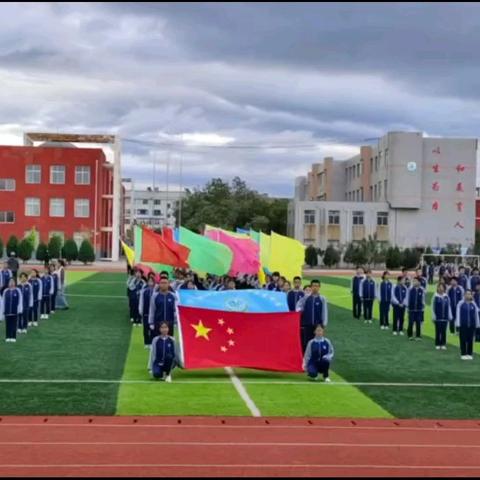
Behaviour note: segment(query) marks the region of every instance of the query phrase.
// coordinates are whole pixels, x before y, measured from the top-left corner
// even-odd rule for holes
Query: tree
[[[79,251],[76,242],[72,239],[68,239],[65,243],[62,249],[62,256],[66,259],[69,264],[73,261],[77,260],[79,253]]]
[[[92,244],[87,240],[83,240],[83,241],[80,247],[78,255],[78,260],[79,260],[85,264],[93,262],[95,259],[95,253]]]
[[[40,242],[37,248],[36,255],[36,259],[40,261],[44,262],[48,261],[49,258],[48,249],[47,245],[43,242]]]
[[[366,253],[364,249],[360,244],[359,246],[355,246],[353,251],[352,258],[352,263],[353,263],[357,265],[363,265],[367,263],[367,257]]]
[[[318,258],[317,251],[314,246],[310,245],[305,250],[305,263],[311,267],[314,267],[318,265]]]
[[[416,268],[417,267],[419,263],[420,255],[416,249],[412,248],[413,249],[406,248],[402,253],[402,266],[408,269]]]
[[[328,267],[332,267],[340,262],[340,254],[333,246],[329,245],[326,249],[323,258],[323,263]]]
[[[50,258],[60,258],[62,245],[63,242],[61,237],[57,235],[53,235],[50,240],[48,245],[48,249],[50,256]]]
[[[343,261],[348,264],[350,264],[354,263],[353,256],[354,258],[355,247],[353,243],[350,243],[348,244],[343,257]]]
[[[246,225],[248,226],[254,230],[259,231],[267,231],[270,224],[270,219],[265,216],[261,215],[257,215],[252,218],[252,219],[251,223]]]
[[[16,236],[12,235],[8,240],[6,247],[6,252],[7,256],[10,256],[12,252],[13,253],[18,254],[18,240]]]
[[[20,243],[18,246],[18,257],[22,259],[25,262],[31,259],[34,250],[34,246],[29,238],[24,238]]]
[[[386,252],[385,258],[386,268],[394,270],[397,269],[402,266],[402,261],[403,259],[402,254],[399,248],[395,246],[396,247],[389,247]]]
[[[3,256],[4,247],[3,242],[0,237],[0,258],[4,257]]]

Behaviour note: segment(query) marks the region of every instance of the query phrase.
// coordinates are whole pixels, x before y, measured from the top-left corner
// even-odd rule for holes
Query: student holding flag
[[[328,308],[326,298],[319,293],[321,284],[319,280],[311,280],[311,294],[300,299],[296,307],[296,311],[302,312],[301,319],[301,336],[303,352],[304,352],[308,343],[315,335],[315,330],[318,324],[324,327],[328,325]]]
[[[293,280],[294,284],[294,288],[288,292],[287,297],[287,303],[290,311],[296,311],[296,307],[300,299],[301,299],[306,295],[302,289],[302,281],[301,277],[297,276]]]
[[[149,366],[149,370],[154,378],[158,380],[162,380],[168,383],[172,383],[171,372],[175,367],[175,366],[180,364],[178,353],[175,340],[172,336],[169,336],[169,325],[166,321],[159,324],[159,335],[153,339],[151,348]]]
[[[334,355],[334,349],[330,340],[324,337],[324,329],[321,325],[317,325],[315,329],[315,337],[308,342],[305,351],[303,363],[303,368],[307,373],[308,377],[312,380],[316,381],[319,374],[322,374],[325,382],[330,383],[329,372],[330,365]]]

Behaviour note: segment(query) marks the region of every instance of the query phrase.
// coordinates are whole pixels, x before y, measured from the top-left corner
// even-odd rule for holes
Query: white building
[[[181,199],[185,198],[185,192],[160,190],[159,188],[135,189],[132,179],[123,179],[123,185],[125,189],[124,198],[124,220],[125,234],[136,224],[143,224],[148,225],[154,228],[160,228],[164,226],[174,227],[177,226],[177,219],[174,212],[179,208]]]

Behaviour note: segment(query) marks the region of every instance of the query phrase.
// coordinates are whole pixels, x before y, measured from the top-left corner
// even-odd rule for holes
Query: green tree
[[[350,242],[347,246],[345,252],[344,251],[343,261],[348,264],[353,264],[354,262],[354,256],[355,248],[354,244]]]
[[[25,238],[19,243],[18,248],[18,257],[22,259],[25,262],[31,259],[34,250],[34,246],[29,238]]]
[[[329,245],[326,249],[323,258],[323,263],[328,267],[332,267],[336,265],[340,262],[340,254],[333,246]]]
[[[400,268],[402,265],[403,257],[401,252],[399,248],[395,246],[396,247],[389,247],[386,252],[386,259],[385,257],[386,268],[394,270]]]
[[[355,246],[352,255],[352,262],[356,265],[364,265],[366,264],[368,260],[366,252],[362,245],[357,245],[359,246]]]
[[[48,249],[50,256],[50,258],[59,258],[61,257],[61,253],[62,245],[63,242],[61,237],[57,235],[53,235],[50,240],[48,245]]]
[[[72,239],[68,239],[65,243],[62,249],[62,257],[66,259],[68,263],[70,263],[78,259],[79,251],[76,242]]]
[[[318,258],[317,251],[314,246],[310,245],[305,250],[305,263],[311,267],[314,267],[318,265]]]
[[[83,240],[83,241],[80,247],[78,255],[78,260],[79,260],[85,264],[93,262],[95,259],[95,253],[92,244],[87,240]]]
[[[37,248],[36,253],[36,259],[42,262],[46,262],[49,258],[48,249],[47,245],[43,242],[40,242]]]
[[[267,231],[270,224],[270,220],[266,216],[260,215],[255,215],[257,216],[253,217],[251,223],[246,225],[247,227],[257,231],[263,231],[263,232]]]
[[[14,235],[12,235],[8,240],[6,247],[6,252],[7,256],[10,256],[14,252],[17,256],[18,254],[18,238]]]

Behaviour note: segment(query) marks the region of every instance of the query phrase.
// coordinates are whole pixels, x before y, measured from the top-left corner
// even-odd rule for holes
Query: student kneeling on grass
[[[163,380],[169,383],[172,381],[171,372],[179,362],[175,339],[169,335],[169,326],[167,322],[161,322],[159,328],[160,335],[157,336],[153,339],[150,356],[149,369],[155,379]]]
[[[330,365],[334,355],[334,350],[330,341],[324,337],[324,329],[320,324],[315,329],[315,337],[308,342],[304,357],[303,368],[307,373],[308,377],[313,380],[317,380],[319,375],[322,374],[325,382],[330,382],[329,373]]]

